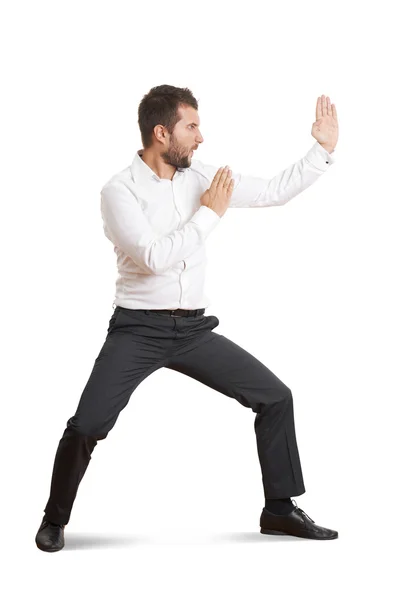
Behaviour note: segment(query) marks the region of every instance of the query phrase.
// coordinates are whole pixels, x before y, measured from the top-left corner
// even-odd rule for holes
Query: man
[[[188,88],[161,85],[153,88],[142,98],[138,112],[143,148],[136,152],[132,164],[113,176],[101,189],[101,211],[105,236],[113,243],[117,257],[118,277],[116,282],[115,309],[109,323],[107,335],[82,394],[75,414],[68,421],[55,456],[50,494],[36,538],[36,545],[43,551],[57,551],[64,547],[64,529],[69,520],[76,493],[98,441],[106,438],[136,387],[155,370],[164,367],[179,371],[232,398],[256,413],[254,424],[265,498],[265,504],[260,519],[261,533],[284,534],[320,540],[338,538],[338,532],[317,525],[290,499],[305,492],[296,438],[291,390],[257,359],[224,336],[213,331],[220,322],[216,316],[204,316],[209,301],[204,292],[206,254],[205,241],[218,224],[228,208],[277,206],[284,204],[315,182],[333,163],[332,155],[338,139],[338,126],[335,106],[324,95],[317,100],[316,119],[311,132],[316,141],[304,157],[270,180],[234,173],[227,167],[218,169],[193,159],[193,153],[202,142],[197,102]]]

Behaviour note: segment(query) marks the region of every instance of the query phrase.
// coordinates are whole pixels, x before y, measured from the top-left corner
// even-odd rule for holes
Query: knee
[[[291,389],[287,387],[285,387],[281,392],[285,400],[290,403],[293,403],[293,399]]]
[[[252,407],[253,412],[259,413],[263,411],[278,410],[279,412],[283,412],[287,410],[292,408],[293,404],[293,399],[291,390],[286,386],[277,388],[279,387],[273,389],[269,388],[265,394],[262,402],[258,402],[255,406]]]
[[[266,397],[266,404],[274,404],[279,403],[283,405],[291,404],[293,401],[292,392],[287,386],[283,386],[272,390],[268,390],[268,393]]]
[[[106,438],[108,434],[108,431],[104,430],[104,425],[102,426],[94,421],[90,422],[86,422],[75,415],[67,420],[67,431],[75,435],[77,435],[94,438],[97,440],[101,440]]]

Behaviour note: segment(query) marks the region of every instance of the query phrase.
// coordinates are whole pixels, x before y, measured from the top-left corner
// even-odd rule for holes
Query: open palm
[[[313,124],[311,134],[320,144],[330,148],[333,150],[337,144],[338,136],[338,124],[337,113],[335,105],[331,104],[329,96],[323,95],[317,99],[316,114],[316,120]]]

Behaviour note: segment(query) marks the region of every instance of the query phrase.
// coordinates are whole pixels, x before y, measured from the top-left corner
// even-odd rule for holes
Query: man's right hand
[[[223,168],[221,167],[216,173],[209,189],[204,192],[200,199],[201,204],[206,206],[213,210],[221,217],[223,216],[229,206],[230,200],[234,187],[234,181],[231,177],[231,170],[227,167]]]

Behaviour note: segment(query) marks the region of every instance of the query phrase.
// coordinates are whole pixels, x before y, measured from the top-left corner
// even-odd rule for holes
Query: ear
[[[167,132],[165,128],[161,125],[156,125],[153,130],[155,136],[158,141],[163,142],[166,140],[166,136]]]

